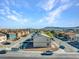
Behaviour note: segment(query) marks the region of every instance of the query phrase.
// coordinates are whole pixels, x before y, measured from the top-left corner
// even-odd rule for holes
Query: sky
[[[0,0],[0,28],[37,28],[50,27],[54,26],[55,27],[70,27],[79,26],[79,0]]]

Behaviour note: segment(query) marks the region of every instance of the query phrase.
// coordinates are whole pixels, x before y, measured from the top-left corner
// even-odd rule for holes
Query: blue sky
[[[49,26],[52,27],[50,26],[61,27],[68,27],[79,26],[79,0],[0,0],[0,28],[40,28]]]

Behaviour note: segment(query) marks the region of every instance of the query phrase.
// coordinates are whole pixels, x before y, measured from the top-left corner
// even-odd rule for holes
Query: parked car
[[[79,42],[77,41],[73,41],[75,42],[69,42],[67,43],[74,47],[78,49],[79,49]]]
[[[5,42],[1,44],[5,45],[10,45],[12,43],[8,42]]]
[[[46,51],[40,54],[43,55],[52,55],[53,53],[54,52],[47,50],[49,51]]]
[[[77,51],[78,52],[79,54],[79,51]]]
[[[62,45],[61,44],[59,48],[64,49],[66,48]]]
[[[0,50],[0,54],[6,54],[7,51],[5,50]]]

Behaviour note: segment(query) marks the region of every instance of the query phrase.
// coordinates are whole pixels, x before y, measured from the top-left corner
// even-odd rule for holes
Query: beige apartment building
[[[26,36],[30,33],[28,30],[24,31],[23,30],[21,31],[17,31],[17,38],[23,37]]]
[[[6,35],[1,33],[0,34],[0,43],[3,42],[5,42],[7,39]]]
[[[69,36],[71,41],[77,40],[75,39],[76,33],[72,32],[66,32],[68,33],[64,33]]]

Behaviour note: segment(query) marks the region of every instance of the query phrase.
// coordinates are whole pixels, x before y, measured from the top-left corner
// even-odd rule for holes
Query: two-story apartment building
[[[5,42],[7,39],[6,35],[1,33],[0,34],[0,43],[3,42]]]

